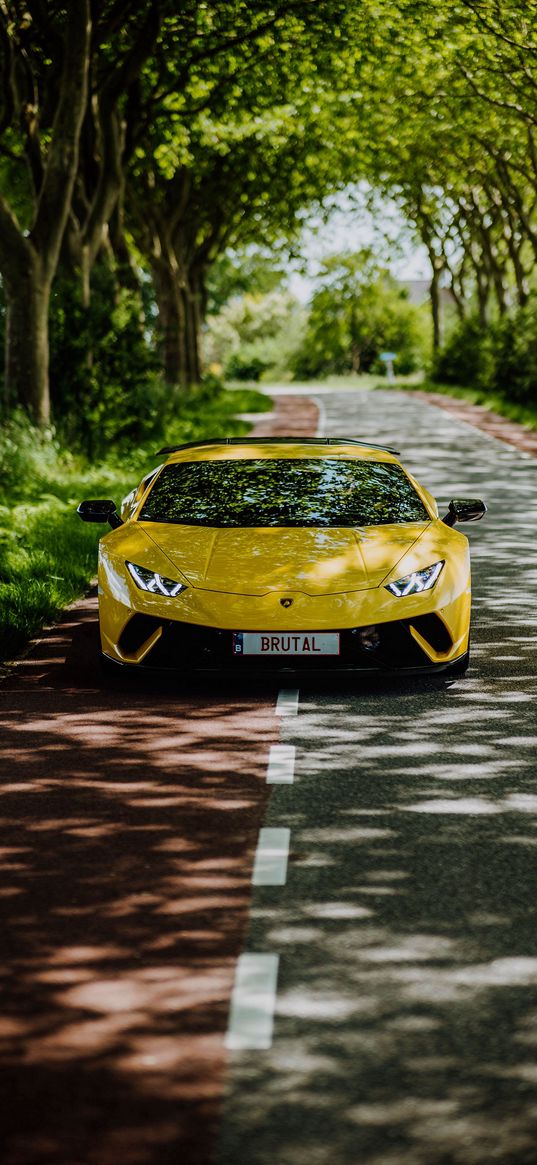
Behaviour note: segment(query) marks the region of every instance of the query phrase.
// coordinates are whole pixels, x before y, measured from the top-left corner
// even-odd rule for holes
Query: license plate
[[[312,657],[340,655],[340,633],[321,633],[317,632],[291,633],[255,632],[234,632],[233,637],[233,655],[261,656],[305,656]]]

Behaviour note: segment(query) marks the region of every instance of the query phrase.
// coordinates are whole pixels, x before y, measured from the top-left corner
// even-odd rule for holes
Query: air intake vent
[[[411,625],[430,645],[436,652],[441,653],[449,651],[453,644],[452,639],[447,628],[440,617],[434,613],[419,616],[411,620]]]
[[[140,614],[135,614],[129,621],[123,630],[119,639],[118,645],[122,654],[127,656],[134,655],[157,629],[162,626],[162,620],[156,617]]]

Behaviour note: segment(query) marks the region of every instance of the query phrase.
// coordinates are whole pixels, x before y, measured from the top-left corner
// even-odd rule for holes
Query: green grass
[[[29,639],[45,624],[54,620],[63,609],[83,593],[95,573],[97,544],[104,531],[101,527],[82,523],[75,513],[79,501],[89,497],[113,498],[117,503],[157,461],[156,454],[161,442],[155,442],[120,455],[112,452],[107,460],[94,466],[60,448],[50,434],[41,435],[19,416],[0,428],[0,661],[10,660],[25,647]],[[268,411],[272,406],[271,398],[241,387],[238,391],[222,391],[209,400],[190,399],[164,436],[166,443],[178,443],[224,435],[243,435],[252,427],[236,417],[239,413]]]
[[[449,396],[473,404],[482,406],[530,429],[537,430],[537,408],[520,405],[510,400],[505,396],[467,387],[439,384],[426,380],[416,383],[409,383],[403,378],[398,378],[391,387],[408,391],[415,389]],[[386,388],[385,382],[376,382],[375,388]]]
[[[358,374],[332,375],[318,382],[319,386],[339,391],[362,389],[374,390],[378,388],[389,389],[393,385],[385,377],[381,377],[377,374],[366,374]],[[423,375],[418,373],[397,378],[397,384],[401,387],[419,387]],[[307,382],[302,386],[308,388]]]
[[[250,388],[260,388],[269,392],[272,386],[287,387],[291,390],[299,388],[313,393],[316,388],[343,390],[390,388],[390,383],[385,379],[381,379],[378,374],[363,374],[349,373],[347,374],[335,374],[309,381],[303,381],[269,378],[262,378],[260,382],[245,382],[231,381],[229,386],[238,387],[240,383],[247,383]],[[399,377],[396,384],[400,387],[420,387],[423,373],[416,373],[411,375]]]

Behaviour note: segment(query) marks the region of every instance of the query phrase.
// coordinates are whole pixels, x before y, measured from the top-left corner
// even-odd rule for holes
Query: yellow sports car
[[[105,661],[139,668],[206,669],[351,669],[355,671],[464,671],[468,663],[471,596],[468,538],[453,528],[455,522],[478,520],[487,510],[479,500],[452,500],[447,514],[440,518],[434,497],[400,464],[396,451],[357,439],[291,438],[238,438],[203,441],[159,450],[167,459],[124,499],[119,515],[113,501],[83,501],[77,509],[83,521],[108,522],[113,528],[99,542],[99,601],[102,650]]]

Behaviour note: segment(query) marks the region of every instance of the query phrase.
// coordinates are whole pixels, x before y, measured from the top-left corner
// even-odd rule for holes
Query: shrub
[[[432,379],[438,383],[469,386],[485,390],[490,389],[494,383],[496,352],[496,330],[490,326],[485,330],[476,316],[473,315],[462,321],[458,321],[450,331],[446,340],[433,359],[432,372]]]
[[[303,315],[301,305],[286,291],[277,290],[263,295],[246,294],[232,299],[224,305],[218,315],[209,316],[204,337],[205,356],[209,364],[221,366],[227,379],[258,381],[269,370],[276,370],[277,377],[288,374],[290,353],[295,349],[300,337]]]
[[[258,382],[264,372],[269,367],[269,363],[258,355],[246,348],[240,350],[232,355],[227,362],[225,367],[225,371],[227,378],[233,380]]]
[[[157,372],[156,360],[146,340],[140,297],[136,292],[118,286],[114,272],[104,264],[98,264],[92,274],[92,293],[89,308],[83,308],[79,283],[60,278],[54,286],[51,302],[50,331],[50,372],[53,415],[61,430],[62,439],[71,447],[79,447],[92,458],[102,456],[112,441],[138,442],[150,437],[158,427],[166,394]]]
[[[23,412],[18,410],[0,425],[0,496],[14,498],[26,496],[29,484],[37,491],[45,488],[50,478],[57,470],[61,455],[53,431],[37,429]]]
[[[525,306],[503,320],[498,330],[494,383],[495,390],[501,395],[518,404],[531,407],[537,406],[537,295],[533,294]]]
[[[474,315],[455,325],[433,362],[432,379],[440,384],[468,386],[487,393],[494,393],[516,404],[534,408],[537,403],[537,294],[532,294],[527,304],[484,329]]]

